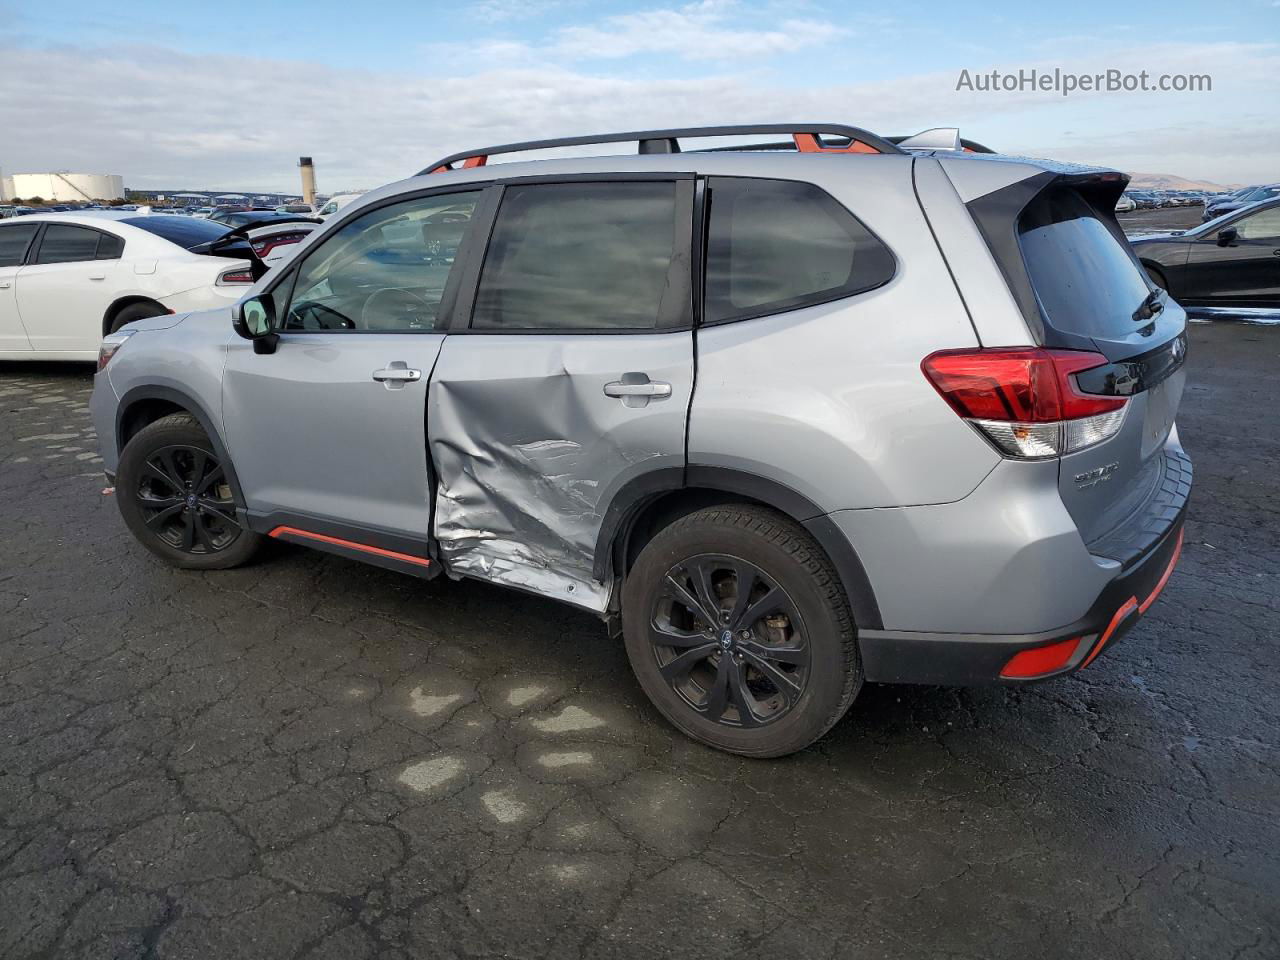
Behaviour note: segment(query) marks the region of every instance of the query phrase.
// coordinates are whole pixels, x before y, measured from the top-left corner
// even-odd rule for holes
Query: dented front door
[[[614,494],[631,481],[653,471],[684,468],[687,415],[694,379],[689,256],[693,193],[691,176],[633,182],[603,181],[507,186],[503,192],[465,332],[449,333],[432,376],[428,399],[428,439],[437,480],[434,532],[447,571],[537,592],[600,612],[608,604],[608,586],[592,578],[597,538]]]

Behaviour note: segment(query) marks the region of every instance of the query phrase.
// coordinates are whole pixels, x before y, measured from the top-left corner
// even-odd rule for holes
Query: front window
[[[1237,235],[1240,239],[1253,241],[1268,241],[1280,239],[1280,207],[1273,207],[1245,217],[1236,222]]]
[[[285,331],[427,331],[439,328],[439,305],[459,248],[479,198],[479,191],[418,198],[378,208],[343,225],[307,256],[301,264],[288,308],[281,312]]]
[[[0,226],[0,267],[16,266],[22,264],[31,241],[38,229],[38,224],[16,224]]]

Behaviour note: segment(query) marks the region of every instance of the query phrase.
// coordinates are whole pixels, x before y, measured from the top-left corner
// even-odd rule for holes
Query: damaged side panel
[[[686,416],[693,383],[692,333],[680,332],[628,335],[575,334],[459,335],[447,337],[430,385],[427,432],[438,480],[434,524],[442,561],[450,575],[473,577],[541,594],[601,613],[608,606],[610,586],[592,577],[596,539],[614,492],[632,479],[651,470],[684,466]],[[651,398],[606,395],[607,384],[645,382],[670,385],[670,394]]]

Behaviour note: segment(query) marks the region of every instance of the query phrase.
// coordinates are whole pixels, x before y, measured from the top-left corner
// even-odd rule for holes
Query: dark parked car
[[[216,212],[207,219],[232,227],[304,220],[310,222],[320,222],[312,217],[304,217],[297,214],[279,213],[274,210],[245,209],[232,211]]]
[[[1141,191],[1128,191],[1126,195],[1130,197],[1134,202],[1137,209],[1151,209],[1159,206],[1159,201],[1153,194]]]
[[[1280,198],[1272,198],[1224,215],[1192,230],[1134,239],[1131,246],[1153,280],[1183,304],[1280,307]]]
[[[1243,192],[1231,195],[1224,199],[1214,201],[1206,205],[1203,217],[1205,222],[1253,203],[1274,198],[1280,196],[1280,183],[1256,186]]]

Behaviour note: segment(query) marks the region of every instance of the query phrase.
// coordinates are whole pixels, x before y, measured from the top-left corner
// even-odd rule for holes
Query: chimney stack
[[[299,165],[301,173],[303,200],[306,204],[314,206],[316,193],[315,172],[312,158],[308,156],[299,157]]]

